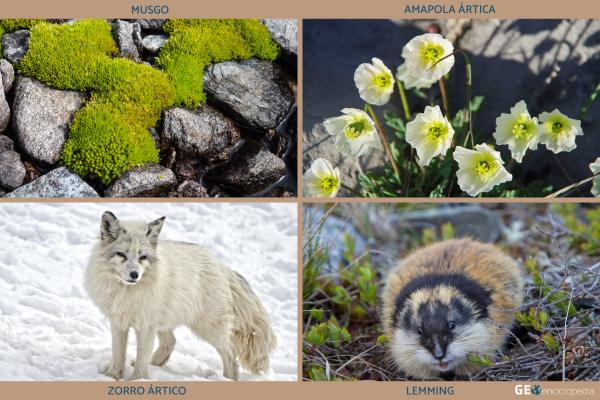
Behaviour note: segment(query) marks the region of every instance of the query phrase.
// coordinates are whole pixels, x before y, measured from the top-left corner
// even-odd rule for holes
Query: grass
[[[306,380],[405,380],[404,376],[395,370],[393,364],[387,356],[386,339],[382,334],[379,296],[385,273],[381,265],[392,265],[398,256],[423,245],[455,236],[454,227],[448,223],[438,227],[428,226],[424,228],[409,224],[398,223],[397,216],[408,209],[403,206],[373,206],[344,205],[332,208],[311,206],[305,208],[303,291],[303,348],[304,354],[303,375]],[[600,207],[560,206],[498,206],[489,207],[503,219],[508,226],[518,226],[523,220],[526,225],[524,236],[509,241],[505,239],[497,244],[522,263],[527,276],[526,295],[523,307],[515,313],[516,328],[510,333],[506,349],[494,359],[473,357],[469,360],[485,367],[480,373],[466,378],[473,380],[596,380],[600,378],[600,266],[596,253],[587,250],[599,244],[593,218],[600,212]],[[354,222],[352,230],[329,221],[332,216]],[[400,233],[390,239],[390,228]],[[360,237],[368,238],[367,246]]]

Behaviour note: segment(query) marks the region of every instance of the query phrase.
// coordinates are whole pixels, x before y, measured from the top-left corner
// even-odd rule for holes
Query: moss
[[[82,176],[98,176],[104,184],[108,184],[123,173],[136,165],[140,165],[151,162],[158,162],[158,151],[151,136],[148,131],[139,125],[131,126],[119,113],[115,114],[113,104],[100,101],[93,101],[77,113],[71,126],[71,135],[63,150],[62,161],[76,173]]]
[[[170,38],[160,52],[157,62],[171,79],[176,89],[176,103],[192,108],[197,106],[199,102],[207,101],[203,90],[203,70],[209,63],[230,60],[240,60],[255,57],[270,60],[277,59],[280,50],[277,45],[272,39],[268,30],[256,19],[238,20],[206,19],[196,20],[174,19],[166,22],[164,28],[166,32],[170,33]]]
[[[111,33],[111,25],[104,20],[87,19],[71,24],[58,25],[38,22],[31,30],[29,51],[18,67],[21,73],[35,78],[53,87],[61,89],[91,91],[91,97],[83,109],[77,112],[71,125],[69,138],[63,150],[61,161],[76,173],[84,177],[97,177],[106,185],[134,166],[159,161],[158,152],[148,128],[155,126],[163,110],[176,102],[191,107],[206,99],[202,89],[203,69],[208,63],[232,59],[244,59],[252,57],[275,59],[279,53],[279,49],[264,26],[257,20],[169,20],[164,27],[171,35],[157,61],[165,72],[121,58],[112,58],[118,51]]]
[[[5,32],[6,33],[11,32],[22,29],[29,29],[37,24],[46,21],[39,19],[4,19],[0,21],[0,40]],[[0,54],[3,54],[3,50],[1,40],[0,41]]]
[[[19,70],[24,74],[35,77],[39,80],[55,88],[73,90],[83,90],[91,88],[98,63],[109,60],[109,56],[116,53],[117,48],[112,36],[110,24],[103,20],[94,20],[89,19],[77,21],[73,24],[58,25],[47,23],[41,23],[34,26],[31,30],[29,49],[19,66]]]

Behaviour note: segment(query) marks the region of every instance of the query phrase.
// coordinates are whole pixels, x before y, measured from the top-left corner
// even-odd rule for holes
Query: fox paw
[[[130,380],[136,380],[145,379],[149,379],[149,375],[147,371],[148,370],[143,370],[136,368],[135,367],[133,373],[129,379]]]
[[[119,380],[123,378],[124,367],[122,366],[116,366],[111,362],[102,372],[103,374],[113,378],[116,380]]]

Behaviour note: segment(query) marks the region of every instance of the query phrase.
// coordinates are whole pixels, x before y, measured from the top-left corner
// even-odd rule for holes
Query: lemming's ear
[[[101,239],[112,242],[112,241],[116,240],[119,232],[120,226],[119,222],[116,216],[110,211],[107,211],[103,213],[101,220]]]
[[[148,237],[151,242],[157,242],[159,234],[160,234],[162,228],[166,217],[165,218],[164,216],[152,222],[151,222],[147,225],[146,236]]]

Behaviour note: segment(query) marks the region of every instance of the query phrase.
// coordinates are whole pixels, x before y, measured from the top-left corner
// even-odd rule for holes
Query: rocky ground
[[[533,115],[556,108],[573,118],[578,118],[581,107],[599,83],[598,74],[600,67],[600,22],[592,20],[471,20],[418,21],[398,20],[308,20],[303,23],[304,75],[303,88],[304,109],[303,122],[303,158],[306,169],[315,158],[324,157],[339,167],[348,186],[358,188],[356,176],[359,169],[375,169],[383,166],[384,152],[376,152],[358,161],[339,156],[332,139],[324,130],[321,123],[326,118],[338,115],[343,107],[362,108],[363,104],[353,81],[354,70],[360,63],[367,62],[373,57],[378,57],[393,70],[404,61],[401,56],[402,47],[413,37],[422,33],[433,24],[439,24],[442,32],[457,47],[466,51],[471,59],[473,75],[473,94],[486,96],[483,105],[475,120],[475,133],[480,141],[490,141],[495,127],[495,119],[501,112],[507,112],[517,101],[524,99]],[[528,155],[515,175],[524,184],[540,179],[558,189],[591,175],[588,165],[598,157],[600,145],[595,132],[600,125],[600,102],[596,102],[582,119],[583,136],[577,138],[577,150],[556,155],[546,150],[539,150]],[[464,62],[458,58],[449,87],[451,109],[455,111],[464,104]],[[397,94],[388,105],[382,108],[399,115],[403,112]],[[573,196],[589,196],[590,185],[583,185]],[[410,97],[416,112],[421,105],[415,97]],[[430,92],[439,104],[439,94],[434,87]],[[508,159],[508,153],[503,145],[503,158]],[[340,190],[340,196],[351,194]]]
[[[3,90],[0,90],[0,197],[144,197],[148,196],[177,197],[296,196],[296,105],[297,29],[296,20],[262,20],[282,49],[282,55],[274,62],[254,59],[222,62],[211,65],[204,71],[204,88],[209,101],[193,110],[177,107],[164,110],[161,120],[151,131],[160,152],[160,164],[148,164],[130,170],[107,187],[94,179],[83,179],[59,164],[60,154],[69,134],[69,125],[75,113],[82,108],[89,97],[88,93],[58,90],[18,73],[17,65],[27,52],[29,40],[29,30],[19,30],[2,36],[3,57],[0,63]],[[122,57],[154,65],[154,59],[169,37],[161,30],[165,20],[114,20],[112,32]]]

